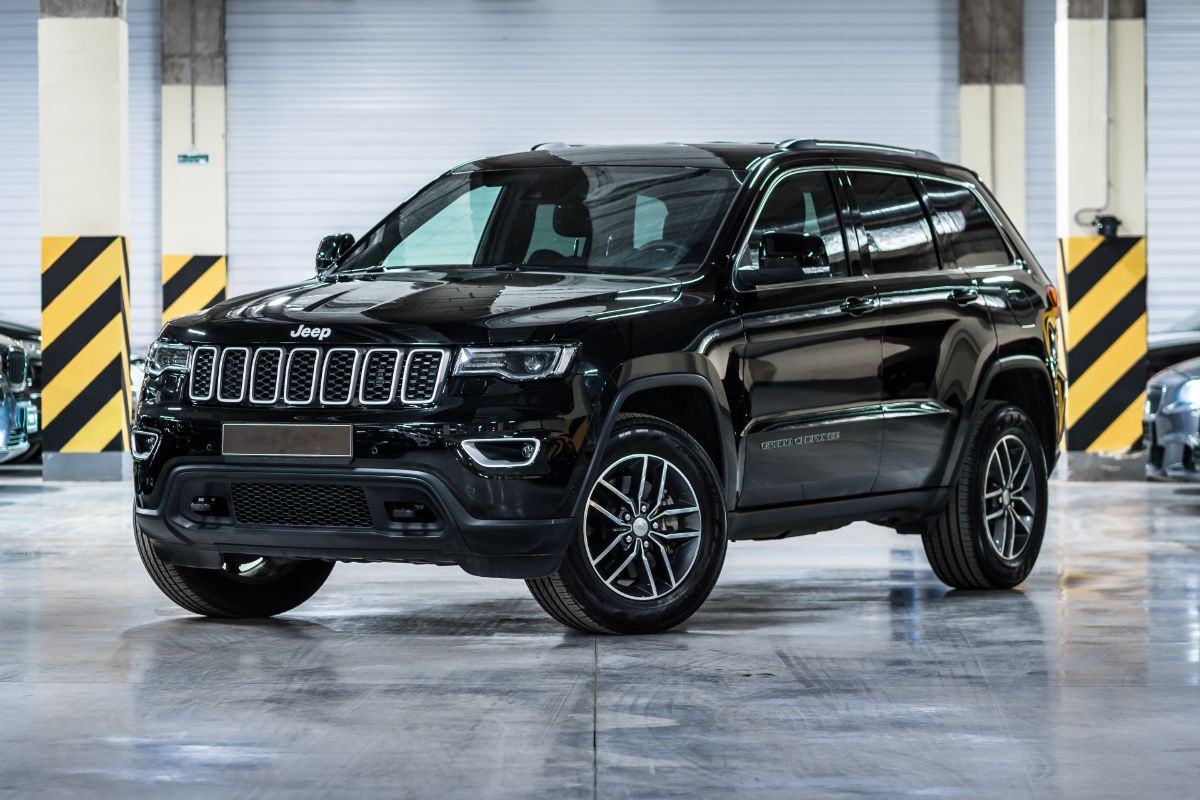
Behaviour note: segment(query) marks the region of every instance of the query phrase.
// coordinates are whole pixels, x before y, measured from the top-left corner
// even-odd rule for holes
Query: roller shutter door
[[[957,2],[953,0],[876,0],[868,2],[757,0],[735,3],[716,0],[488,3],[466,0],[420,3],[389,0],[227,0],[230,283],[235,294],[310,276],[317,240],[326,233],[349,230],[357,235],[435,174],[473,157],[522,149],[542,140],[605,143],[639,141],[768,140],[811,136],[876,141],[930,148],[953,160],[957,155]]]
[[[1024,0],[1025,26],[1024,51],[1025,62],[1026,134],[1026,219],[1023,236],[1048,275],[1056,279],[1056,241],[1055,104],[1054,46],[1055,0]]]
[[[1200,120],[1200,48],[1200,5],[1193,0],[1154,0],[1147,4],[1146,40],[1147,64],[1147,242],[1149,323],[1152,331],[1164,330],[1183,317],[1200,312],[1200,262],[1195,234],[1200,216],[1200,150],[1197,146],[1196,128]]]
[[[0,5],[0,113],[0,174],[3,178],[0,199],[0,271],[0,318],[40,327],[40,248],[39,215],[37,23],[39,12],[39,0],[18,0]]]

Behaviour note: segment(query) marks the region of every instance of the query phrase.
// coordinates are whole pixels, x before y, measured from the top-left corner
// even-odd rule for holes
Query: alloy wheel
[[[592,569],[608,589],[625,598],[641,601],[655,600],[669,594],[685,579],[697,559],[703,530],[703,520],[695,490],[679,468],[663,457],[647,454],[633,454],[620,459],[608,467],[592,487],[586,507],[584,531],[585,552]]]
[[[983,510],[988,542],[997,555],[1008,562],[1021,557],[1032,537],[1037,517],[1038,497],[1032,456],[1024,442],[1015,435],[1005,435],[997,442],[988,459],[983,482]]]

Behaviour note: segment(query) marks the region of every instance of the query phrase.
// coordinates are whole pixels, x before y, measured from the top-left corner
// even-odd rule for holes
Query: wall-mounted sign
[[[205,153],[177,153],[177,164],[182,165],[207,165],[209,162],[209,154]]]

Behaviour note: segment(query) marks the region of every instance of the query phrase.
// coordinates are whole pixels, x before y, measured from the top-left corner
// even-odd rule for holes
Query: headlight
[[[515,381],[525,381],[547,378],[560,377],[566,373],[577,349],[576,345],[534,345],[506,347],[463,347],[455,363],[454,374],[462,376],[481,375],[492,375]]]
[[[1200,379],[1194,379],[1186,382],[1180,387],[1175,400],[1176,403],[1195,406],[1200,406]]]
[[[165,371],[187,371],[192,348],[188,345],[176,344],[169,344],[156,341],[149,348],[145,365],[146,372],[156,376]]]

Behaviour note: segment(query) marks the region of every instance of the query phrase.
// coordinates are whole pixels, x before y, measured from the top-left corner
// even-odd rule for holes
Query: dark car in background
[[[1150,479],[1169,480],[1200,480],[1196,462],[1196,450],[1200,445],[1200,357],[1174,365],[1155,374],[1150,380],[1147,390],[1143,443],[1147,452],[1146,474]]]
[[[0,335],[0,463],[18,460],[26,456],[30,448],[29,439],[29,428],[35,412],[28,395],[28,374],[26,354],[20,343],[6,336]]]
[[[0,337],[8,337],[10,344],[16,344],[24,350],[26,362],[26,377],[24,391],[20,392],[29,403],[26,426],[29,446],[23,455],[9,459],[13,461],[24,460],[31,460],[39,455],[41,450],[41,392],[42,356],[40,332],[35,328],[16,322],[0,320]]]

